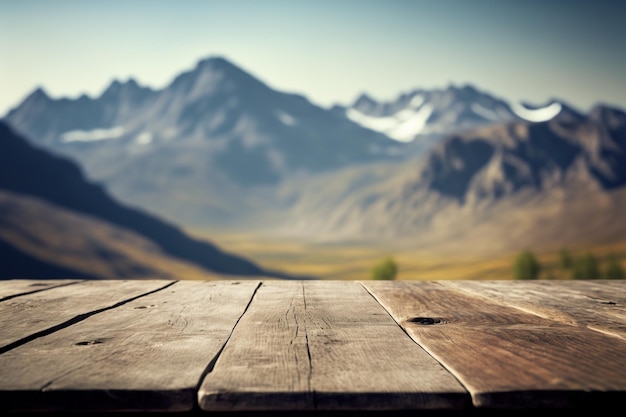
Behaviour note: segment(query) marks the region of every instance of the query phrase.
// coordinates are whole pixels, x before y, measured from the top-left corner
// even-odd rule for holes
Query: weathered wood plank
[[[504,303],[543,317],[569,324],[582,326],[621,338],[626,340],[626,281],[591,280],[587,281],[548,281],[544,280],[530,281],[471,281],[441,281],[443,285],[455,287],[469,293],[499,302]]]
[[[81,322],[0,355],[0,409],[7,410],[151,411],[188,411],[194,406],[198,386],[207,367],[220,351],[254,294],[259,282],[180,281],[169,287],[118,307],[93,316]]]
[[[198,400],[201,408],[213,411],[218,410],[244,410],[270,408],[275,404],[284,409],[303,410],[312,410],[312,399],[309,393],[309,363],[305,327],[303,295],[303,285],[299,282],[276,283],[268,280],[260,287],[248,310],[238,324],[230,340],[211,371],[205,378],[200,387]]]
[[[623,409],[626,405],[620,399],[626,391],[626,343],[621,339],[587,329],[544,318],[498,302],[475,296],[434,281],[405,282],[363,282],[368,289],[406,330],[411,337],[454,373],[470,392],[476,407],[512,408],[555,407],[605,406],[619,403]]]
[[[357,282],[323,281],[299,282],[268,281],[263,284],[216,363],[201,385],[198,396],[201,409],[209,411],[263,411],[450,409],[460,409],[469,403],[469,395],[452,375],[407,336],[380,305]]]
[[[4,301],[11,298],[36,292],[45,290],[59,286],[68,285],[79,282],[79,280],[40,280],[18,279],[12,279],[10,280],[0,280],[0,301]]]
[[[82,315],[105,308],[108,308],[118,303],[158,289],[170,284],[172,281],[155,280],[117,281],[85,281],[73,285],[63,286],[10,299],[0,303],[0,327],[2,331],[0,335],[0,353],[12,348],[28,339],[57,326],[62,326]]]

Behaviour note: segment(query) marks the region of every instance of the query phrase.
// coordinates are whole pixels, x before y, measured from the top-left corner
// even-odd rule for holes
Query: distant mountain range
[[[78,161],[91,179],[103,184],[117,197],[129,203],[150,208],[161,214],[186,223],[208,223],[221,225],[240,222],[245,215],[270,203],[250,189],[272,186],[287,178],[325,172],[351,165],[400,158],[402,145],[377,132],[367,129],[328,110],[315,106],[302,96],[277,92],[223,58],[209,58],[199,62],[193,70],[180,74],[164,89],[156,91],[140,86],[133,80],[122,83],[115,81],[98,98],[52,99],[40,88],[4,117],[7,123],[38,145]]]
[[[142,211],[119,204],[103,189],[86,181],[78,167],[66,158],[55,156],[30,144],[0,121],[0,265],[0,278],[146,278],[189,279],[196,278],[213,279],[225,276],[266,276],[285,279],[289,276],[273,271],[268,271],[243,258],[222,251],[210,243],[190,238],[176,227]]]
[[[207,58],[160,90],[143,87],[133,80],[112,83],[99,98],[52,99],[40,88],[7,114],[4,120],[36,146],[77,161],[91,180],[99,183],[117,198],[183,226],[234,229],[331,239],[366,239],[424,245],[442,243],[495,251],[531,245],[557,245],[575,241],[606,242],[626,239],[624,226],[614,224],[617,213],[626,209],[626,145],[623,110],[599,105],[585,115],[557,98],[539,106],[510,102],[468,85],[429,90],[417,89],[384,103],[362,94],[353,104],[325,109],[314,105],[302,96],[278,92],[223,58]]]

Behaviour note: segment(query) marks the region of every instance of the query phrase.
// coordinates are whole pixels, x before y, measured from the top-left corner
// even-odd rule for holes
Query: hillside
[[[34,258],[68,268],[71,263],[61,261],[66,257],[58,250],[72,248],[71,242],[77,240],[82,242],[72,256],[78,261],[85,262],[89,257],[82,256],[88,252],[111,264],[114,269],[118,261],[132,265],[134,261],[106,248],[120,244],[129,249],[134,247],[143,252],[141,264],[134,272],[118,272],[104,275],[108,277],[130,277],[159,276],[148,266],[152,263],[159,264],[158,257],[171,258],[182,264],[190,264],[192,268],[205,274],[220,274],[244,276],[261,276],[288,277],[273,271],[265,271],[249,260],[223,251],[206,240],[193,239],[173,225],[140,210],[122,205],[108,195],[103,188],[86,181],[78,167],[64,158],[50,155],[45,151],[34,147],[3,123],[0,123],[0,183],[2,216],[3,244],[16,250],[27,259]],[[96,266],[91,264],[89,268],[74,268],[86,275],[93,266],[95,272]],[[10,253],[5,250],[3,255],[10,259]],[[147,257],[146,252],[153,252],[153,256]]]
[[[28,278],[49,279],[201,279],[210,280],[226,278],[230,275],[215,273],[202,268],[195,264],[183,261],[166,253],[153,242],[140,235],[97,218],[72,211],[30,196],[0,190],[0,260],[2,265],[0,279]]]

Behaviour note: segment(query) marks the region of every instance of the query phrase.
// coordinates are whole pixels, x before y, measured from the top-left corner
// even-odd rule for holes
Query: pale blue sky
[[[0,116],[4,114],[39,85],[54,97],[75,97],[83,93],[99,95],[114,78],[124,80],[131,76],[154,89],[166,86],[179,72],[190,69],[202,58],[220,54],[276,89],[304,94],[313,102],[325,106],[350,103],[363,91],[378,99],[388,99],[415,88],[428,88],[469,83],[503,98],[540,104],[553,97],[562,99],[584,110],[599,102],[626,107],[626,1],[535,0],[385,0],[315,0],[199,1],[131,0],[117,1],[59,0],[0,0]]]

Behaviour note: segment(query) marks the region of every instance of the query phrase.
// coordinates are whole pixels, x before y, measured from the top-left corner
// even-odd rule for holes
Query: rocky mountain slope
[[[335,186],[325,187],[331,178],[319,178],[305,186],[284,188],[286,198],[292,201],[290,226],[282,229],[285,234],[313,234],[331,239],[364,239],[393,242],[407,241],[414,245],[454,244],[467,250],[478,249],[501,250],[541,245],[559,245],[586,240],[590,242],[618,241],[626,239],[626,222],[619,221],[626,207],[626,113],[619,109],[597,106],[586,115],[565,112],[547,122],[515,121],[490,125],[449,136],[425,156],[400,164],[379,164],[375,167],[353,169],[332,178]],[[315,189],[313,193],[301,192],[302,189]]]

